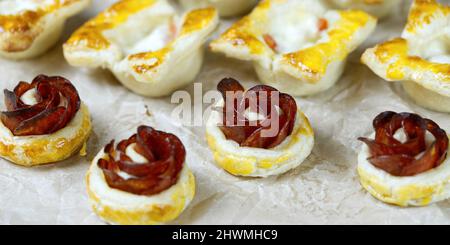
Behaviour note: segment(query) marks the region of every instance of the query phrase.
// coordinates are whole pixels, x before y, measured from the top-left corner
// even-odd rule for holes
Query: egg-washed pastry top
[[[122,84],[134,92],[142,95],[156,97],[165,96],[193,81],[200,70],[203,60],[204,44],[218,25],[219,19],[216,9],[210,7],[192,10],[180,16],[168,0],[120,0],[94,18],[88,21],[74,33],[64,45],[64,55],[69,64],[76,66],[95,68],[99,67],[109,69]]]
[[[378,45],[366,51],[362,58],[363,63],[367,64],[376,74],[388,81],[413,81],[425,88],[444,96],[450,97],[450,18],[450,6],[443,5],[434,0],[415,0],[411,8],[406,26],[404,30],[401,38],[397,38]]]
[[[334,11],[329,11],[318,1],[295,1],[265,0],[260,2],[253,12],[236,23],[216,40],[211,43],[212,50],[224,53],[228,56],[244,60],[256,61],[264,69],[287,73],[291,76],[313,84],[319,82],[326,74],[331,63],[345,60],[350,52],[360,44],[368,36],[375,26],[377,20],[365,12],[356,10]]]
[[[292,132],[295,125],[297,110],[297,105],[294,99],[290,95],[283,93],[279,93],[279,91],[269,86],[262,85],[256,86],[246,91],[239,82],[231,78],[225,78],[218,85],[218,90],[223,94],[224,104],[222,117],[223,121],[220,127],[227,140],[233,140],[243,147],[250,147],[268,149],[273,148],[282,143]],[[264,130],[268,131],[271,129],[276,131],[264,138]]]
[[[80,55],[87,55],[91,52],[98,55],[97,60],[93,60],[91,64],[84,64],[91,66],[111,66],[125,56],[132,66],[133,74],[151,73],[162,65],[177,43],[176,39],[180,39],[204,28],[212,22],[216,16],[216,12],[213,8],[199,9],[189,13],[179,31],[174,23],[172,21],[169,27],[172,36],[166,38],[167,42],[162,45],[156,45],[162,48],[145,52],[130,52],[128,45],[139,41],[145,37],[147,30],[142,29],[130,30],[116,30],[132,18],[138,18],[140,13],[149,20],[145,28],[150,29],[162,21],[167,20],[173,17],[175,13],[173,8],[165,1],[147,0],[121,0],[97,16],[86,23],[72,35],[70,39],[64,45],[65,50],[72,52],[81,52]],[[128,38],[137,40],[120,40],[120,37],[113,36],[115,32],[131,35]],[[141,20],[136,20],[140,27],[144,28],[143,24]],[[147,61],[151,61],[149,65]],[[156,47],[149,47],[153,49]]]
[[[24,51],[31,47],[37,37],[46,31],[44,28],[58,28],[59,25],[64,23],[54,23],[55,20],[63,16],[69,17],[80,11],[90,3],[90,0],[4,0],[0,2],[0,50],[7,52],[17,52]],[[46,18],[51,15],[53,19]],[[59,20],[63,22],[66,20],[64,19]],[[52,23],[52,25],[48,25],[48,23]]]
[[[140,126],[136,134],[127,139],[120,142],[115,147],[114,140],[104,148],[104,155],[97,163],[99,168],[102,169],[106,181],[109,187],[117,189],[137,195],[152,195],[157,194],[167,189],[176,184],[185,161],[186,153],[185,149],[179,138],[172,134],[159,131],[147,126]]]
[[[375,139],[358,138],[368,146],[371,155],[367,160],[374,166],[385,171],[394,176],[413,176],[437,167],[444,162],[447,156],[448,146],[448,137],[445,131],[439,127],[436,123],[429,119],[422,118],[418,115],[410,113],[397,113],[388,111],[378,115],[373,122],[373,126],[375,130]],[[430,136],[435,140],[429,140]]]
[[[5,97],[6,111],[1,112],[1,122],[16,136],[44,135],[53,133],[65,127],[74,117],[80,108],[81,101],[76,88],[66,79],[62,77],[50,77],[43,75],[39,75],[31,83],[21,82],[15,87],[13,91],[5,90]]]

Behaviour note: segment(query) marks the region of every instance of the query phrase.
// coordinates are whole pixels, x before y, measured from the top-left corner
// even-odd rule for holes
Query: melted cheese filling
[[[395,132],[394,137],[394,138],[402,143],[404,143],[407,141],[407,137],[405,132],[403,128],[401,128]],[[426,147],[427,145],[426,149],[431,146],[431,145],[435,139],[433,135],[430,132],[426,131],[425,137]],[[422,152],[415,156],[415,159],[420,159],[418,158],[422,157],[425,152],[424,150],[423,152]]]
[[[31,106],[35,105],[39,102],[36,87],[25,92],[20,98],[21,101],[26,105]],[[60,94],[60,102],[58,106],[67,107],[68,100]]]
[[[135,149],[136,144],[134,143],[132,144],[130,144],[126,149],[126,155],[131,158],[132,161],[137,164],[144,164],[148,163],[148,161],[145,157],[138,153]]]
[[[37,94],[37,90],[35,89],[31,89],[27,91],[20,97],[20,99],[23,103],[27,105],[32,106],[38,103]]]
[[[430,61],[434,63],[446,64],[450,64],[450,35],[443,35],[439,37],[430,42],[427,42],[423,45],[421,53],[421,57]]]
[[[319,20],[318,16],[322,15],[325,11],[319,7],[312,5],[310,9],[302,3],[291,2],[286,4],[281,7],[274,7],[269,15],[271,17],[268,34],[272,36],[277,45],[277,52],[282,53],[291,53],[312,46],[320,39],[321,33],[318,26]]]
[[[148,160],[143,156],[137,152],[136,152],[135,148],[136,144],[134,143],[128,146],[125,151],[126,155],[136,164],[144,164],[148,163]],[[117,173],[118,175],[127,180],[135,177],[123,171],[121,171]]]
[[[166,23],[166,24],[158,26],[152,31],[146,37],[140,41],[136,43],[131,47],[125,50],[127,55],[139,53],[144,52],[153,52],[163,48],[175,37],[176,33],[173,33],[173,29],[171,27],[172,23]]]

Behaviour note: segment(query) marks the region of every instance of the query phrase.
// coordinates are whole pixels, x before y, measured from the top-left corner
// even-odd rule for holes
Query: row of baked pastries
[[[181,141],[174,135],[155,130],[151,127],[141,126],[134,135],[116,145],[113,141],[103,148],[94,159],[86,177],[89,197],[95,212],[107,222],[119,224],[158,224],[174,220],[185,209],[193,198],[195,191],[195,178],[185,163],[186,151]],[[88,138],[91,132],[91,121],[87,106],[82,103],[76,89],[71,82],[62,77],[50,77],[40,74],[30,83],[20,81],[13,91],[5,90],[5,103],[7,111],[1,112],[0,131],[0,156],[14,163],[27,167],[62,161],[79,152],[84,155]]]
[[[92,0],[4,0],[0,2],[0,55],[9,58],[19,59],[32,57],[40,55],[55,44],[59,38],[63,29],[67,19],[79,13],[88,7]],[[178,0],[185,9],[202,8],[211,6],[216,8],[221,16],[232,16],[248,12],[257,2],[257,0]],[[330,6],[348,9],[351,8],[361,9],[377,16],[383,16],[392,11],[393,7],[399,3],[399,0],[330,0],[321,0]],[[121,11],[130,11],[129,15],[136,14],[140,9],[130,8],[130,6],[145,6],[160,0],[122,0],[121,2],[127,6]],[[168,10],[161,7],[161,14],[166,15]],[[146,31],[137,27],[135,31]],[[133,35],[143,37],[136,34]]]
[[[208,1],[179,0],[190,10],[180,16],[174,7],[166,0],[120,0],[78,29],[64,45],[64,56],[71,65],[94,68],[107,68],[128,88],[138,94],[155,97],[167,95],[191,82],[200,71],[203,60],[204,44],[217,27],[219,14],[227,16],[247,11],[256,4],[256,0],[236,1],[222,0]],[[392,9],[399,1],[375,1],[305,0],[301,1],[291,0],[281,1],[265,0],[260,2],[250,15],[243,18],[210,45],[213,50],[235,58],[252,61],[261,81],[282,91],[288,91],[293,95],[299,96],[315,94],[332,87],[342,74],[349,54],[365,41],[375,28],[376,19],[365,12],[357,10],[329,10],[334,7],[346,9],[362,9],[381,15],[380,10]],[[0,2],[0,55],[12,58],[27,58],[44,52],[56,42],[67,18],[80,12],[89,5],[89,0],[8,0]]]

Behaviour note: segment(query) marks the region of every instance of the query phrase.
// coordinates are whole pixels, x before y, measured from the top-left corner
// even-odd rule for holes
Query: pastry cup
[[[84,148],[91,131],[91,124],[90,115],[87,107],[83,103],[75,116],[67,126],[60,130],[52,134],[47,135],[29,136],[14,136],[8,128],[0,121],[0,156],[16,164],[29,167],[37,165],[41,165],[65,160]]]
[[[309,121],[302,111],[298,109],[294,129],[291,135],[286,138],[281,144],[271,149],[265,149],[246,147],[242,147],[233,140],[228,140],[217,125],[222,122],[221,115],[218,111],[213,111],[208,121],[206,132],[206,136],[208,144],[213,153],[216,164],[230,173],[237,176],[260,177],[265,177],[284,173],[299,166],[311,153],[314,145],[314,133]],[[223,99],[218,105],[223,105]]]
[[[112,6],[77,30],[64,45],[64,56],[71,65],[77,66],[109,68],[122,84],[134,92],[146,96],[158,97],[167,95],[191,82],[199,72],[203,61],[203,45],[208,37],[215,29],[218,24],[218,12],[213,8],[196,9],[185,14],[181,21],[177,20],[173,7],[165,0],[158,1],[150,0],[122,0]]]
[[[0,56],[12,59],[23,59],[35,57],[44,53],[56,43],[60,37],[66,21],[70,17],[76,15],[89,6],[91,0],[6,0],[0,2]]]
[[[210,6],[212,6],[218,9],[220,16],[225,17],[230,17],[246,13],[252,9],[256,4],[258,0],[178,0],[184,8],[189,9]]]
[[[359,9],[371,14],[379,18],[385,17],[392,13],[396,6],[398,6],[403,2],[400,0],[326,0],[339,8],[346,9]]]
[[[370,155],[368,147],[364,144],[358,156],[358,172],[362,186],[374,197],[384,202],[401,206],[425,206],[429,204],[450,198],[450,159],[448,156],[442,164],[436,168],[432,169],[428,171],[414,176],[402,177],[393,176],[387,172],[372,165],[367,159]],[[374,138],[375,134],[370,137]]]
[[[402,35],[402,38],[397,38],[378,45],[365,51],[362,57],[362,61],[379,76],[385,80],[395,82],[399,81],[402,82],[405,92],[418,104],[426,108],[437,111],[446,112],[450,112],[450,60],[448,26],[450,22],[450,7],[441,5],[437,2],[433,0],[422,0],[414,2],[410,12],[407,25]]]
[[[177,218],[189,204],[195,195],[195,178],[185,163],[177,183],[166,190],[158,194],[150,196],[144,196],[136,195],[109,187],[105,179],[103,172],[97,165],[98,160],[106,156],[103,148],[94,159],[86,176],[86,181],[89,200],[95,213],[105,221],[112,224],[131,225],[148,225],[163,224],[171,221]]]
[[[344,69],[347,56],[367,38],[376,26],[376,19],[362,11],[327,11],[325,7],[316,1],[263,1],[255,8],[253,12],[236,23],[219,38],[210,44],[213,51],[223,53],[230,57],[242,60],[253,61],[255,69],[261,81],[291,95],[300,96],[312,95],[328,89],[334,85],[341,75]],[[267,42],[267,35],[272,36],[280,49],[274,51]],[[320,32],[319,21],[325,22],[326,29]]]

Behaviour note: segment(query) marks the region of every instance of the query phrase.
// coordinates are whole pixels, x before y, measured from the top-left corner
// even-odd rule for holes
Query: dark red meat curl
[[[169,188],[177,182],[185,160],[186,152],[182,142],[174,135],[155,130],[147,126],[139,126],[137,133],[126,140],[121,141],[115,148],[114,140],[104,148],[104,152],[108,155],[97,162],[98,167],[102,169],[106,180],[110,187],[138,195],[152,195],[157,194]],[[135,144],[135,151],[147,159],[148,163],[141,164],[135,163],[126,153],[126,148],[132,144]],[[125,179],[117,173],[124,172],[132,176],[131,178]]]
[[[1,113],[1,122],[16,136],[44,135],[53,133],[65,127],[74,117],[80,107],[80,99],[76,88],[66,79],[62,77],[50,77],[43,75],[39,75],[33,80],[31,84],[25,82],[21,82],[15,87],[14,91],[4,90],[6,109],[8,110]],[[26,105],[19,98],[30,89],[37,89],[37,99],[38,103],[34,105]]]
[[[240,146],[269,149],[275,147],[283,142],[293,132],[297,110],[297,105],[295,100],[290,95],[280,92],[273,87],[262,85],[256,86],[250,89],[246,92],[240,83],[232,78],[225,78],[218,85],[218,90],[221,92],[225,102],[223,109],[223,125],[220,127],[227,139],[237,142]],[[250,121],[245,115],[246,109],[264,116],[264,119]],[[278,130],[274,136],[265,137],[262,132],[269,129],[274,126],[273,123],[278,123]],[[273,100],[276,95],[278,98],[278,104]],[[256,103],[249,103],[252,101],[256,101]]]
[[[447,155],[448,145],[448,138],[446,132],[442,129],[434,122],[428,119],[424,119],[418,115],[409,113],[397,113],[388,111],[380,114],[374,119],[373,126],[376,132],[375,140],[364,138],[359,138],[359,140],[364,142],[370,149],[371,157],[367,160],[376,167],[382,169],[395,176],[413,176],[437,167],[444,161]],[[394,134],[402,127],[407,137],[406,142],[401,142],[394,138]],[[428,130],[435,138],[431,144],[427,144],[425,137]]]

